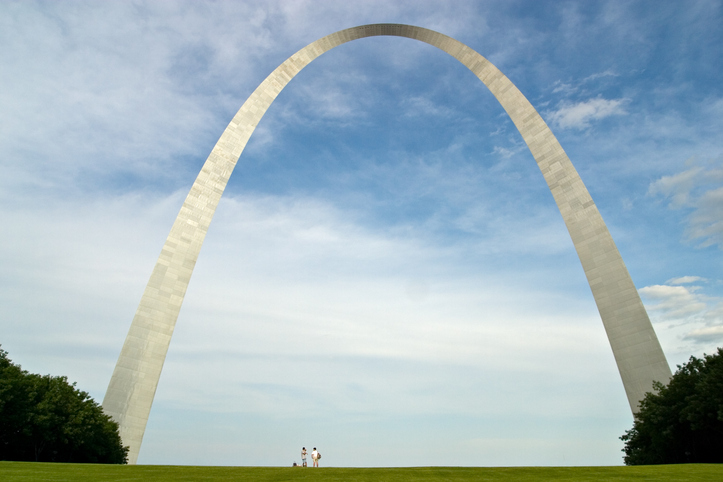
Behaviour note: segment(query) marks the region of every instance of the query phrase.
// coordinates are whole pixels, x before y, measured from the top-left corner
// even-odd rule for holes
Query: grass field
[[[705,464],[623,467],[505,467],[481,468],[451,467],[381,468],[342,468],[240,467],[156,466],[138,465],[134,466],[8,462],[0,462],[0,481],[6,482],[23,481],[257,481],[348,481],[352,482],[375,481],[410,481],[414,482],[451,481],[647,481],[723,481],[723,465]]]

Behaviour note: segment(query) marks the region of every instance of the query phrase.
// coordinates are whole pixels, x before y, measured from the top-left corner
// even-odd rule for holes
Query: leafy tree
[[[687,463],[723,463],[723,348],[718,348],[717,354],[705,355],[701,360],[692,356],[687,364],[680,366],[667,385],[655,382],[654,393],[647,393],[641,403],[632,428],[619,438],[625,442],[625,464],[632,465]]]
[[[76,389],[74,384],[69,384],[66,377],[30,374],[11,362],[5,351],[0,349],[0,460],[94,463],[127,463],[127,447],[123,447],[118,431],[118,426],[87,393]]]

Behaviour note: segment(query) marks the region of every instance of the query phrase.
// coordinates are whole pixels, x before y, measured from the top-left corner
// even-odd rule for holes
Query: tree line
[[[42,375],[29,373],[11,361],[6,351],[0,349],[0,460],[52,462],[99,463],[127,464],[128,447],[123,447],[117,425],[86,392],[79,390],[63,376]]]
[[[646,394],[635,417],[633,427],[620,438],[625,442],[624,453],[624,462],[628,465],[674,464],[681,463],[723,463],[723,348],[718,348],[717,354],[705,355],[701,358],[691,357],[688,363],[680,366],[667,385],[656,381],[653,391]]]

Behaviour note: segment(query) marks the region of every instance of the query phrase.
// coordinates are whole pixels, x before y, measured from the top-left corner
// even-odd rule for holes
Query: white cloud
[[[648,193],[652,195],[660,194],[671,199],[669,206],[675,208],[687,207],[691,205],[690,193],[701,181],[702,168],[696,167],[671,176],[664,176],[649,185]]]
[[[561,93],[568,95],[577,92],[578,88],[569,83],[565,83],[558,80],[553,84],[553,88],[552,93],[556,94]]]
[[[650,299],[659,301],[658,303],[649,307],[650,310],[659,312],[667,319],[675,319],[700,313],[706,308],[706,303],[700,300],[700,295],[696,294],[698,287],[691,287],[660,285],[654,285],[641,288],[639,291],[642,295]]]
[[[669,348],[674,356],[680,353],[687,354],[714,349],[717,343],[723,342],[723,301],[720,297],[707,295],[703,286],[691,285],[691,283],[708,281],[701,277],[695,276],[684,276],[669,280],[667,285],[656,285],[643,287],[639,291],[646,304],[646,308],[651,318],[657,324],[656,331],[659,337]],[[681,286],[683,283],[690,286]]]
[[[611,70],[607,70],[605,71],[593,74],[585,78],[582,82],[585,83],[600,79],[600,78],[613,77],[618,77],[618,74]]]
[[[593,74],[586,77],[580,81],[574,82],[565,82],[558,80],[553,83],[552,88],[552,94],[561,94],[565,96],[570,96],[578,92],[585,88],[585,85],[593,82],[599,79],[610,77],[616,77],[619,75],[610,70],[606,70],[606,71]]]
[[[509,144],[513,147],[494,146],[493,153],[498,155],[505,159],[509,159],[517,154],[526,150],[527,148],[526,144],[522,143],[516,143],[513,141]]]
[[[695,209],[689,217],[688,236],[692,239],[697,240],[701,240],[700,246],[703,247],[717,245],[723,249],[723,187],[719,187],[705,192],[698,197],[695,202]]]
[[[623,106],[629,101],[626,99],[609,99],[597,98],[586,101],[575,103],[562,103],[559,109],[548,114],[549,119],[557,126],[563,129],[571,128],[578,129],[585,129],[590,127],[592,121],[600,120],[613,115],[623,115],[627,114]]]
[[[706,281],[705,279],[697,276],[682,276],[684,277],[673,278],[665,282],[673,285],[688,284],[693,283],[699,281]]]
[[[411,117],[421,116],[438,117],[450,117],[455,112],[444,105],[435,102],[431,99],[426,97],[417,96],[415,97],[409,97],[403,100],[402,105],[405,109],[404,115]]]
[[[686,217],[687,224],[686,236],[689,241],[698,242],[699,247],[718,246],[723,249],[723,186],[723,169],[715,165],[704,167],[696,166],[676,174],[662,177],[650,184],[648,191],[649,195],[658,195],[668,199],[670,209],[685,209],[690,212]]]
[[[693,330],[687,333],[684,338],[692,340],[698,342],[714,342],[718,343],[723,341],[723,325],[717,325],[715,326],[710,326]]]
[[[9,176],[4,165],[0,182],[12,189],[27,186],[27,178],[38,178],[54,185],[75,184],[81,176],[111,176],[122,173],[140,177],[149,173],[156,179],[177,174],[168,167],[179,158],[193,152],[204,136],[214,137],[222,128],[224,94],[238,91],[258,67],[258,57],[269,51],[267,32],[258,9],[239,2],[220,2],[210,9],[195,2],[133,4],[126,2],[80,5],[49,3],[42,7],[20,2],[0,5],[0,62],[3,66],[0,76],[0,152],[9,157],[21,157],[24,161],[12,167],[16,172]],[[216,20],[220,13],[228,18],[224,23]]]

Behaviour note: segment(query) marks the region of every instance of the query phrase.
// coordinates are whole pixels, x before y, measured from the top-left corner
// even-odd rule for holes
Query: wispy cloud
[[[677,285],[694,283],[700,281],[706,281],[705,279],[697,276],[682,276],[684,277],[673,278],[665,282],[672,285]]]
[[[402,103],[402,105],[405,109],[404,115],[409,117],[422,116],[433,116],[448,117],[455,113],[452,110],[442,104],[436,103],[430,98],[418,96],[406,98]]]
[[[592,122],[616,115],[623,115],[627,114],[623,106],[629,101],[626,99],[612,99],[597,98],[575,103],[571,103],[563,102],[558,109],[549,113],[548,118],[558,127],[564,129],[585,129],[590,127]]]
[[[586,83],[594,81],[602,78],[611,77],[618,77],[619,74],[618,74],[613,71],[609,69],[608,70],[601,72],[593,74],[583,79],[582,83]]]
[[[723,249],[723,185],[723,168],[717,166],[705,167],[696,166],[674,175],[664,176],[650,184],[648,191],[650,195],[663,197],[669,200],[669,208],[674,209],[683,209],[688,210],[686,236],[689,241],[697,242],[699,247],[705,247],[717,245]]]
[[[707,342],[719,342],[723,340],[723,324],[720,325],[712,326],[697,329],[690,332],[685,335],[684,339],[692,340],[696,342],[702,343]]]
[[[562,94],[566,96],[570,96],[581,91],[585,92],[585,91],[589,90],[588,84],[594,83],[596,81],[610,77],[616,77],[619,75],[611,70],[608,70],[592,74],[579,81],[574,81],[564,82],[560,80],[553,83],[552,94]]]
[[[493,153],[498,155],[505,159],[508,159],[519,153],[524,151],[528,147],[524,144],[519,143],[517,144],[513,144],[512,147],[494,146]]]
[[[652,195],[661,195],[670,199],[669,207],[674,208],[691,207],[693,203],[690,198],[691,193],[704,179],[700,174],[704,171],[699,166],[674,175],[664,176],[649,185],[648,193]]]
[[[705,283],[706,279],[696,276],[685,276],[670,279],[666,285],[655,285],[643,287],[639,291],[646,303],[646,308],[656,323],[668,322],[668,324],[658,328],[668,332],[677,338],[678,342],[683,341],[690,341],[695,344],[710,348],[714,344],[723,341],[723,298],[706,295],[704,284],[691,285],[698,282]]]
[[[701,300],[699,295],[695,293],[698,289],[697,287],[689,287],[661,285],[646,286],[639,290],[642,295],[649,299],[657,301],[655,305],[650,306],[649,309],[659,312],[666,319],[676,319],[701,313],[706,307],[706,303]]]

